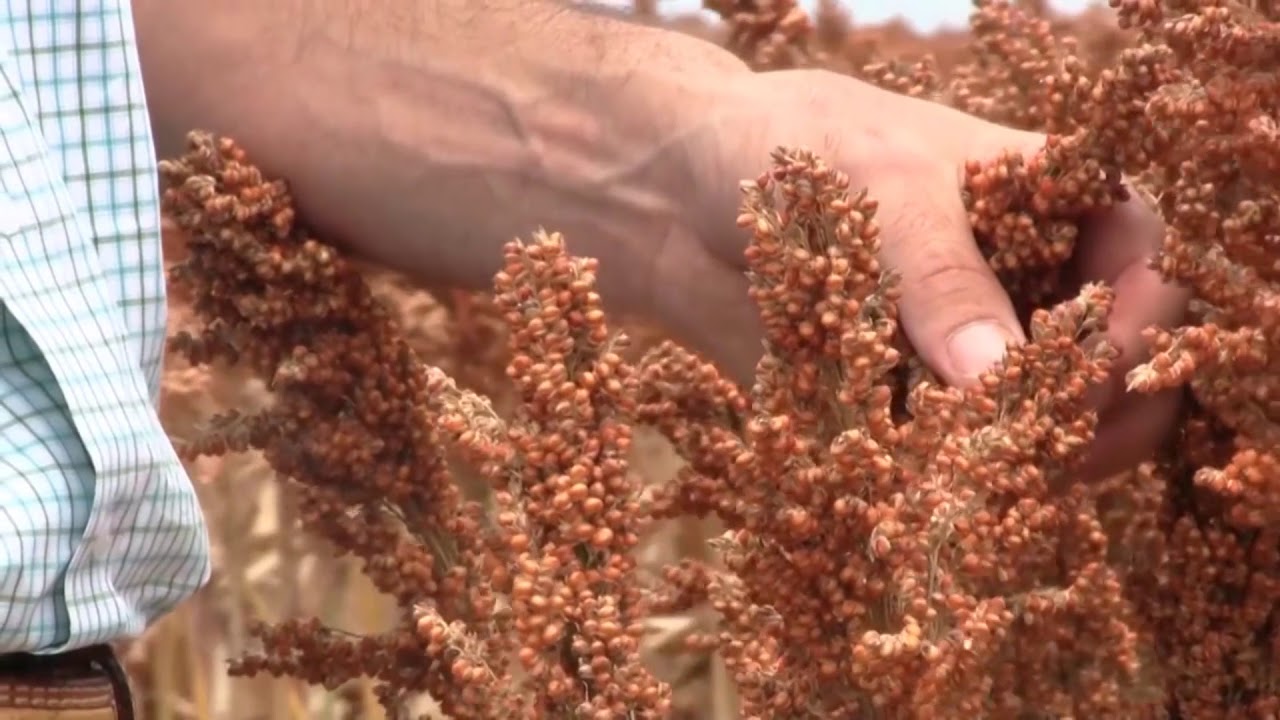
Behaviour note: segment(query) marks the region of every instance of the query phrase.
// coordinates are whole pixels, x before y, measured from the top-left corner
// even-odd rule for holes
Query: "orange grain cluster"
[[[879,267],[875,204],[862,192],[850,194],[847,177],[805,152],[778,151],[773,170],[746,186],[742,223],[753,235],[747,254],[752,293],[766,329],[766,352],[748,397],[720,378],[714,369],[672,344],[653,352],[643,365],[641,418],[662,428],[691,463],[658,507],[667,512],[716,513],[731,529],[719,542],[725,573],[689,565],[671,570],[667,578],[678,590],[668,607],[706,596],[725,617],[718,642],[738,681],[746,717],[1015,717],[1028,711],[1122,717],[1139,707],[1127,695],[1140,670],[1133,615],[1115,571],[1106,562],[1107,543],[1090,489],[1073,481],[1071,474],[1093,432],[1094,418],[1084,410],[1087,387],[1105,378],[1114,352],[1103,343],[1080,344],[1103,328],[1112,293],[1091,285],[1067,302],[1033,314],[1029,344],[1011,350],[1004,363],[972,391],[944,388],[923,372],[911,372],[899,351],[893,279]]]
[[[232,141],[193,132],[185,157],[162,164],[165,209],[189,237],[190,255],[175,271],[174,281],[189,290],[202,330],[175,336],[172,347],[195,363],[239,362],[269,381],[274,402],[262,414],[214,418],[207,433],[184,449],[190,456],[255,448],[287,482],[301,506],[304,526],[362,560],[364,572],[405,610],[396,629],[382,635],[355,638],[311,619],[258,628],[263,651],[233,663],[233,672],[287,674],[333,688],[362,675],[375,677],[382,702],[394,715],[417,693],[427,692],[456,718],[661,717],[669,703],[667,690],[640,665],[638,650],[644,607],[630,550],[643,524],[638,486],[627,470],[630,406],[627,371],[614,349],[624,341],[608,333],[594,288],[594,262],[569,258],[557,235],[507,245],[506,267],[496,280],[497,302],[511,331],[509,374],[521,403],[510,424],[500,419],[487,400],[458,387],[453,379],[417,359],[388,310],[378,302],[354,266],[296,226],[286,185],[265,179]],[[464,500],[450,477],[450,456],[468,460],[494,487],[492,508]]]
[[[704,7],[720,15],[729,25],[728,46],[758,70],[783,69],[808,66],[820,53],[810,42],[813,25],[808,15],[795,0],[705,0]]]
[[[1195,299],[1186,327],[1150,334],[1154,357],[1127,378],[1132,392],[1187,392],[1189,404],[1176,437],[1153,463],[1091,488],[1060,488],[1054,501],[1083,492],[1076,521],[1089,514],[1096,575],[1083,586],[1108,599],[1074,621],[1113,633],[1092,660],[1114,656],[1110,666],[1063,665],[1057,673],[1041,673],[1017,693],[1053,691],[1056,702],[1006,706],[998,693],[984,700],[978,716],[1272,718],[1280,712],[1280,470],[1277,464],[1278,411],[1276,250],[1280,86],[1272,69],[1280,44],[1280,15],[1272,4],[1197,0],[1112,0],[1130,47],[1084,54],[1021,6],[996,0],[978,0],[971,25],[974,60],[940,73],[927,58],[884,62],[864,68],[864,75],[891,89],[949,104],[1000,122],[1049,133],[1045,150],[1035,156],[976,159],[967,166],[964,193],[977,241],[1021,307],[1029,311],[1070,292],[1068,268],[1081,221],[1130,197],[1155,204],[1168,226],[1156,264],[1168,278],[1192,289]],[[730,627],[761,594],[751,595],[739,581],[727,608]],[[886,717],[952,717],[952,711],[918,710],[896,703]],[[1022,567],[1001,555],[991,558],[1003,574],[1018,574]],[[982,675],[993,689],[1009,675],[990,665]],[[715,508],[715,493],[703,490],[691,507]],[[1059,561],[1072,560],[1080,545],[1058,546]],[[842,392],[839,380],[829,380],[828,397]],[[1048,641],[1057,650],[1080,634]],[[863,707],[852,716],[878,716]],[[957,705],[956,716],[976,714]],[[788,650],[779,640],[771,653]],[[902,465],[909,451],[893,457]]]
[[[942,386],[920,363],[898,325],[893,269],[879,265],[875,196],[804,149],[778,149],[767,172],[741,186],[750,292],[765,330],[765,353],[750,388],[738,387],[693,353],[665,342],[636,362],[608,327],[594,287],[595,261],[571,257],[553,233],[506,246],[492,308],[508,336],[506,378],[514,408],[503,414],[441,369],[424,366],[354,266],[296,226],[286,185],[262,178],[233,143],[196,133],[186,157],[163,165],[166,209],[188,234],[191,254],[175,272],[204,328],[173,343],[194,362],[238,361],[271,382],[275,402],[262,415],[219,417],[189,453],[259,449],[296,492],[308,527],[364,560],[366,573],[405,610],[395,631],[359,639],[304,619],[261,630],[263,652],[236,662],[235,671],[290,674],[333,687],[362,673],[375,677],[389,709],[427,691],[455,718],[662,718],[671,701],[638,659],[646,613],[711,604],[719,625],[690,641],[690,651],[721,653],[739,687],[745,718],[1065,718],[1274,720],[1280,705],[1280,200],[1280,24],[1271,4],[1207,0],[1115,0],[1119,30],[1077,42],[1027,4],[977,0],[966,55],[948,58],[867,55],[831,10],[813,22],[792,2],[708,3],[730,20],[730,46],[756,67],[847,67],[879,85],[1048,136],[1041,153],[974,159],[963,168],[962,190],[977,243],[1022,310],[1030,339],[967,391]],[[1090,218],[1124,202],[1152,202],[1168,225],[1155,265],[1196,296],[1185,327],[1150,334],[1151,358],[1127,376],[1131,392],[1187,395],[1176,434],[1152,461],[1104,482],[1082,483],[1075,473],[1096,426],[1085,395],[1111,372],[1116,352],[1097,340],[1115,298],[1108,287],[1072,282],[1077,237]],[[648,588],[631,552],[651,519],[715,515],[728,529],[715,543],[721,565],[679,564]],[[660,429],[689,462],[675,482],[646,497],[625,460],[636,422]],[[484,504],[463,499],[450,475],[463,465],[485,478],[494,492]]]

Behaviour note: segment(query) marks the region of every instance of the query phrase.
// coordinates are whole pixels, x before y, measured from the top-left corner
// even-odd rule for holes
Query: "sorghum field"
[[[705,0],[724,21],[658,20],[644,3],[634,13],[714,38],[759,68],[824,66],[1052,138],[1039,155],[972,158],[963,188],[977,242],[1027,314],[1031,340],[970,391],[944,387],[923,367],[898,329],[893,278],[876,263],[875,188],[859,188],[805,148],[780,148],[744,187],[740,217],[754,302],[766,327],[766,351],[751,387],[740,387],[657,330],[608,316],[593,289],[595,260],[569,256],[555,232],[518,239],[495,259],[491,294],[422,287],[340,255],[294,216],[286,179],[261,177],[251,149],[209,130],[192,132],[188,154],[163,163],[174,339],[162,414],[189,464],[215,535],[217,572],[210,588],[125,650],[149,719],[448,718],[867,718],[1280,719],[1280,87],[1280,11],[1268,0],[1117,0],[1082,17],[1051,18],[1034,2],[975,1],[969,32],[918,38],[903,27],[862,27],[828,3],[811,17],[786,0]],[[1188,399],[1176,433],[1151,461],[1100,483],[1072,476],[1095,425],[1083,395],[1106,372],[1112,355],[1089,338],[1104,325],[1112,295],[1106,286],[1071,287],[1063,273],[1082,214],[1132,194],[1156,205],[1168,228],[1157,266],[1196,297],[1185,328],[1151,335],[1153,359],[1127,377],[1132,392],[1183,391]]]

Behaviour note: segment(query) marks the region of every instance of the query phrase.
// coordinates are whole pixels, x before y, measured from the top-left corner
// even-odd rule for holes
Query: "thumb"
[[[1026,341],[1010,299],[979,251],[969,229],[963,206],[958,202],[940,207],[921,207],[924,198],[940,196],[922,192],[914,202],[902,203],[900,215],[886,221],[882,252],[885,264],[901,278],[899,307],[905,334],[927,365],[949,385],[968,385],[1002,358],[1008,344]]]

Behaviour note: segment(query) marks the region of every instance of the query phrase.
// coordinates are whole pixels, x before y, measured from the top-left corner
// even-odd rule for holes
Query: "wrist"
[[[855,182],[866,181],[857,173],[899,133],[898,128],[915,120],[897,105],[906,98],[856,79],[825,70],[802,69],[751,73],[731,78],[713,95],[714,105],[705,112],[707,120],[703,133],[691,143],[688,183],[692,189],[683,196],[689,215],[697,219],[695,230],[722,262],[741,267],[744,236],[735,223],[741,201],[739,182],[754,179],[771,164],[771,153],[779,147],[807,148],[854,177]],[[903,117],[902,123],[886,123],[884,118]]]
[[[626,42],[633,48],[652,47],[651,62],[600,67],[581,64],[549,66],[538,83],[513,86],[507,96],[511,114],[524,131],[527,167],[539,177],[521,190],[548,188],[550,192],[529,209],[539,224],[565,233],[574,251],[601,259],[601,286],[624,311],[645,314],[653,312],[651,268],[664,240],[674,232],[692,233],[703,215],[688,199],[697,191],[693,169],[705,147],[715,142],[717,122],[740,101],[741,79],[753,75],[746,65],[717,46],[668,31],[629,27]],[[554,89],[564,87],[577,88],[569,94]]]

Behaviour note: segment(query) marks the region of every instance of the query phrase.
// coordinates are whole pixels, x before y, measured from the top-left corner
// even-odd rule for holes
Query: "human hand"
[[[1026,340],[1009,298],[975,245],[959,190],[966,160],[993,158],[1006,149],[1032,154],[1043,146],[1044,136],[1000,127],[940,105],[898,96],[838,74],[806,70],[753,75],[735,105],[715,120],[713,128],[690,141],[693,170],[689,232],[673,231],[658,257],[656,308],[678,333],[706,351],[742,380],[749,377],[760,352],[758,320],[746,297],[742,231],[733,226],[738,202],[737,181],[757,175],[776,145],[806,146],[851,176],[853,187],[867,186],[879,203],[883,263],[901,275],[900,310],[903,330],[924,361],[948,384],[966,385],[1000,359],[1007,343]],[[1087,468],[1091,476],[1103,476],[1141,461],[1166,438],[1179,408],[1179,392],[1143,396],[1126,392],[1123,379],[1128,370],[1145,359],[1146,347],[1140,336],[1146,327],[1176,325],[1186,308],[1188,292],[1165,283],[1148,264],[1164,233],[1159,217],[1138,198],[1084,221],[1073,267],[1080,281],[1104,281],[1117,291],[1107,337],[1120,353],[1111,378],[1093,394],[1101,420]]]

